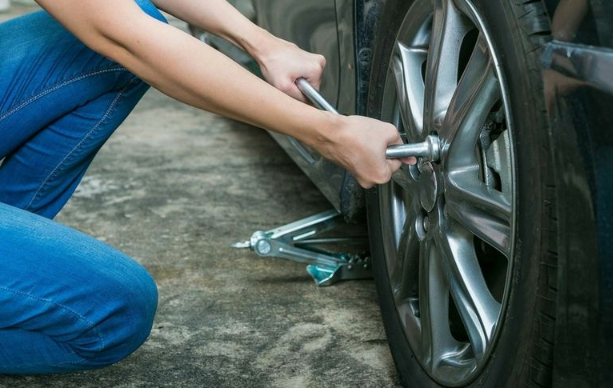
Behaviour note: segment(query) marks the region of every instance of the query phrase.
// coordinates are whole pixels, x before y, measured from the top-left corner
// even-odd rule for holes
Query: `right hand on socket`
[[[340,165],[349,171],[363,188],[368,189],[377,184],[386,184],[391,178],[393,173],[401,167],[402,163],[411,164],[416,163],[416,158],[411,157],[400,160],[386,158],[386,150],[388,146],[396,144],[403,144],[397,129],[391,124],[367,117],[357,116],[336,116],[339,121],[335,129],[329,132],[329,139],[317,148],[324,157]]]

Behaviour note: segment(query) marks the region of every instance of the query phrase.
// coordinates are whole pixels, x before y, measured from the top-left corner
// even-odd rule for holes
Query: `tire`
[[[420,70],[427,86],[429,74],[439,74],[441,79],[453,79],[431,70],[435,33],[422,32],[437,25],[437,21],[418,24],[428,5],[441,0],[388,0],[383,11],[375,51],[367,110],[369,116],[394,122],[411,142],[422,141],[431,134],[439,139],[440,153],[421,160],[418,168],[406,166],[394,175],[393,182],[367,192],[367,213],[376,284],[389,345],[403,385],[416,388],[459,386],[500,388],[551,387],[556,309],[557,271],[557,232],[553,162],[539,65],[542,49],[550,38],[549,21],[542,2],[533,0],[452,0],[462,6],[456,12],[463,12],[479,33],[465,33],[458,47],[458,74],[474,65],[461,53],[467,48],[486,46],[501,96],[488,112],[475,145],[461,137],[446,139],[453,131],[443,127],[454,122],[447,116],[460,111],[447,105],[440,123],[436,125],[437,103],[429,110],[426,96],[422,128],[404,121],[403,113],[418,122],[420,116],[401,106],[411,104],[409,98],[402,100],[400,85],[390,92],[390,82],[397,84],[397,79],[411,79],[407,91],[418,80],[407,76],[411,59],[404,60],[396,40],[411,39],[409,56],[418,52],[417,48],[427,46],[427,60]],[[489,195],[509,199],[509,213],[488,213],[485,205],[477,210],[454,191],[454,177],[464,173],[460,161],[462,157],[480,169],[473,171]],[[483,230],[496,231],[497,225],[489,229],[469,218],[466,214],[478,214],[481,220],[494,220],[507,228],[507,237],[490,237]],[[462,276],[469,261],[477,271],[470,272],[484,278],[471,283]],[[497,151],[508,154],[506,168],[489,161]],[[483,311],[499,312],[490,327],[486,315],[478,315]],[[482,302],[494,298],[496,308],[485,309]],[[484,287],[492,294],[485,297],[474,292]],[[454,88],[452,102],[462,101]],[[506,263],[493,271],[491,262]],[[441,56],[439,68],[445,66],[446,58]],[[453,241],[464,248],[454,251]],[[444,320],[435,320],[436,314],[444,314]],[[467,144],[472,144],[475,155],[468,151]],[[432,335],[448,330],[443,337]],[[406,72],[397,77],[399,67]],[[439,349],[448,350],[439,357]],[[456,161],[451,161],[454,147]],[[470,252],[465,257],[456,252]],[[472,79],[464,73],[462,80]]]

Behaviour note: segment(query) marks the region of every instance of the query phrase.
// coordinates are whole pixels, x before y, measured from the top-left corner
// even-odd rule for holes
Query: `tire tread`
[[[533,323],[535,340],[530,356],[526,362],[529,366],[530,383],[526,386],[539,387],[551,387],[552,382],[555,327],[557,307],[558,273],[557,234],[558,227],[557,222],[556,189],[554,178],[553,163],[548,138],[542,144],[547,145],[547,150],[543,154],[543,165],[546,166],[545,176],[544,193],[544,211],[542,216],[543,252],[539,267],[538,283],[536,307],[537,312]],[[530,78],[532,82],[538,82],[535,88],[543,94],[543,87],[540,66],[542,53],[546,44],[552,40],[551,33],[550,20],[542,0],[514,0],[511,8],[524,35],[522,41],[528,64],[539,76]],[[546,111],[543,98],[534,98],[531,103],[542,105],[543,137],[548,133],[548,127],[546,119]]]

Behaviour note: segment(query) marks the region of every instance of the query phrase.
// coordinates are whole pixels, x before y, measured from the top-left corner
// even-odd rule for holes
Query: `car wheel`
[[[384,9],[374,58],[368,107],[369,115],[394,123],[405,142],[431,141],[435,150],[429,158],[421,158],[415,166],[405,165],[395,173],[391,182],[368,192],[368,218],[377,287],[387,336],[403,384],[413,387],[491,387],[550,386],[551,380],[557,263],[552,164],[539,67],[541,47],[549,40],[549,23],[540,1],[480,0],[433,0],[389,1]]]

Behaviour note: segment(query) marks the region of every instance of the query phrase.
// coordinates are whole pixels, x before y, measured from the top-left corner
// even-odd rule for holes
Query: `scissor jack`
[[[342,215],[335,210],[331,210],[314,215],[268,231],[256,231],[248,241],[233,244],[233,248],[249,248],[262,257],[275,257],[306,264],[307,271],[312,277],[318,286],[329,286],[341,280],[364,279],[372,277],[372,270],[371,261],[368,255],[368,239],[365,232],[356,236],[321,236],[342,226],[353,228],[356,226],[346,224]],[[354,252],[338,252],[321,248],[332,246],[345,248],[352,247]]]

